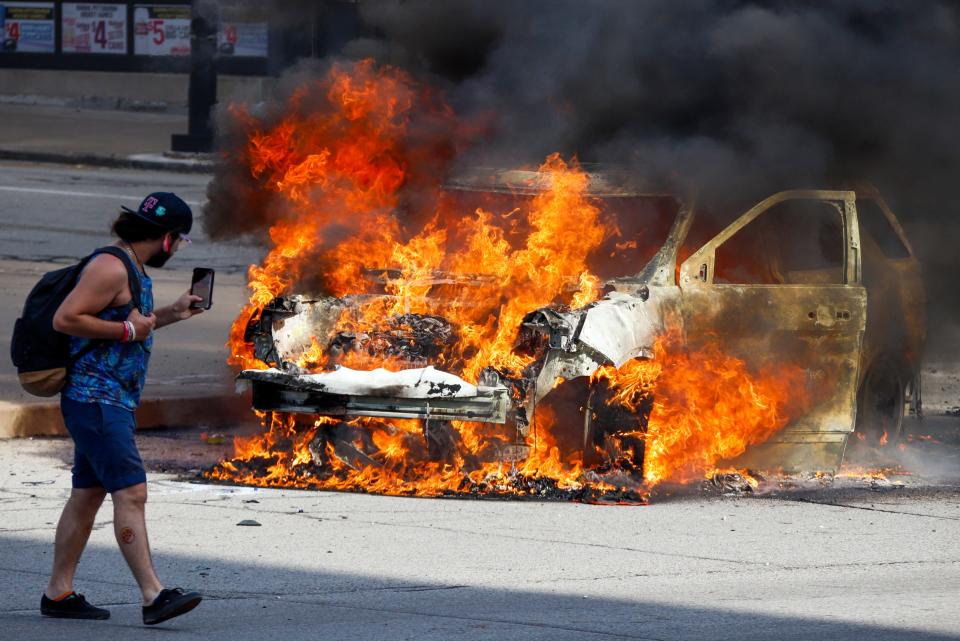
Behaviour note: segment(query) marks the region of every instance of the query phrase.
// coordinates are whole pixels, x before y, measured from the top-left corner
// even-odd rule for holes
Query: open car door
[[[683,292],[680,305],[686,339],[690,345],[702,339],[719,340],[723,351],[744,360],[751,371],[769,370],[784,367],[799,367],[804,373],[803,389],[796,389],[798,411],[784,429],[767,442],[752,447],[730,464],[755,469],[837,471],[842,460],[846,441],[855,426],[857,378],[866,318],[866,292],[861,282],[861,254],[854,191],[801,190],[777,193],[756,205],[685,260],[679,268],[679,284]]]

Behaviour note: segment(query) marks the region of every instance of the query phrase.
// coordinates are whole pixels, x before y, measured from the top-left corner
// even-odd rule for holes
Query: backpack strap
[[[128,283],[132,297],[131,302],[143,315],[142,300],[142,288],[139,268],[125,251],[115,246],[106,246],[98,249],[87,259],[89,260],[99,254],[105,253],[119,258],[124,264],[127,270],[128,278]]]
[[[121,260],[126,268],[128,276],[128,284],[132,297],[131,302],[143,315],[142,300],[142,287],[138,268],[126,252],[115,246],[106,246],[98,249],[81,261],[80,266],[81,270],[96,256],[103,253],[112,255]],[[71,361],[77,361],[95,348],[105,343],[105,339],[90,339],[86,345],[75,355],[71,357]]]

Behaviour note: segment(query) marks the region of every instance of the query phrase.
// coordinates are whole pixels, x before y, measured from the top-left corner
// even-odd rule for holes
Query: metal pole
[[[191,152],[209,152],[213,150],[213,140],[212,111],[217,99],[217,76],[215,64],[215,57],[217,49],[217,35],[219,28],[219,11],[216,2],[209,0],[194,0],[192,4],[191,35],[191,67],[188,94],[188,134],[173,134],[171,141],[172,151]]]

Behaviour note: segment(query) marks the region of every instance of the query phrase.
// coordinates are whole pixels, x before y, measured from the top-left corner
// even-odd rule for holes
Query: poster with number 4
[[[62,8],[62,51],[66,53],[127,54],[127,6],[119,4],[97,4],[63,3]]]
[[[3,36],[2,51],[14,53],[55,53],[55,43],[54,2],[4,2],[0,1],[0,32]]]

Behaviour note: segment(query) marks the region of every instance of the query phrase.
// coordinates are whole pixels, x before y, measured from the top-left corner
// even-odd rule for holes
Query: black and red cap
[[[187,234],[191,231],[193,219],[192,211],[186,202],[171,192],[153,192],[143,199],[137,210],[121,207],[125,212],[166,230],[179,233],[182,239],[189,241]]]

